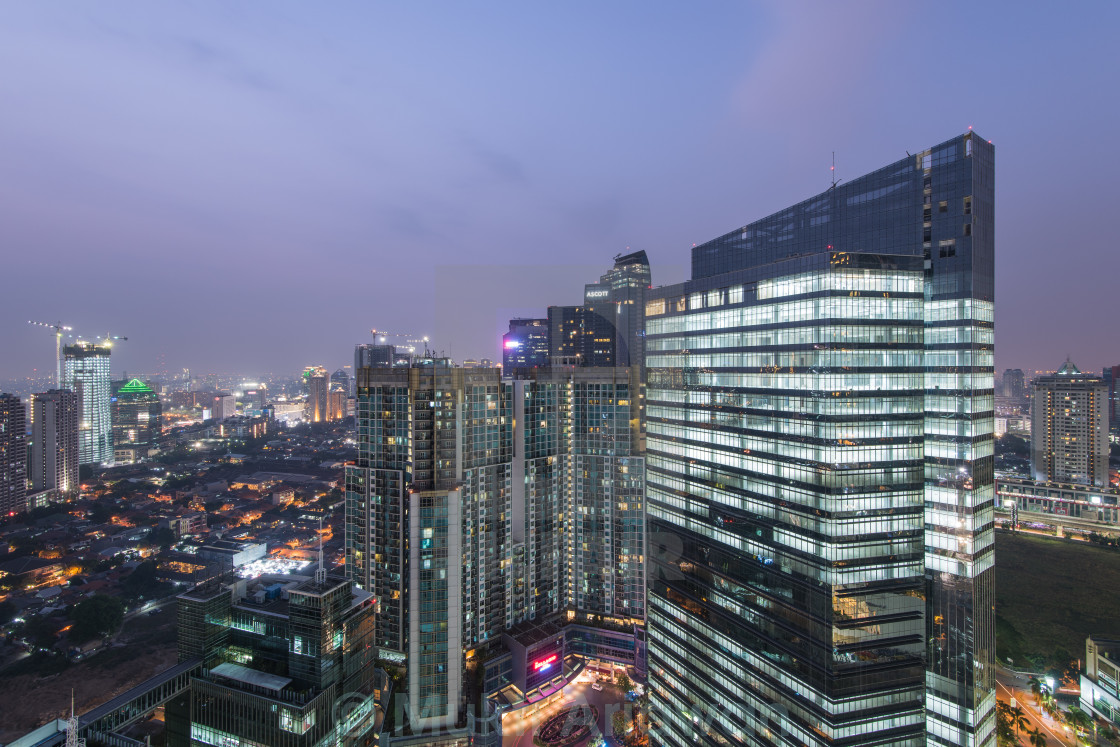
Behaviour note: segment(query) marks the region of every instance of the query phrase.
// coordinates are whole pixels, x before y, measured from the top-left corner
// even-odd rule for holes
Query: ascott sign
[[[558,658],[558,654],[553,654],[545,658],[536,661],[532,663],[532,667],[535,672],[543,671],[551,667],[552,665]]]

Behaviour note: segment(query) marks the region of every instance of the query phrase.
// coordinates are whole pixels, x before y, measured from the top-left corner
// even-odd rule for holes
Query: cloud
[[[523,163],[511,154],[494,149],[473,138],[466,138],[466,144],[469,152],[486,170],[501,182],[517,185],[524,185],[528,180]]]
[[[821,120],[839,117],[852,110],[854,98],[860,98],[875,74],[876,65],[885,64],[878,58],[886,38],[902,34],[911,11],[902,3],[820,3],[780,2],[771,5],[774,31],[732,94],[732,107],[738,118],[748,120],[752,127],[770,133],[819,130]],[[913,95],[920,95],[916,77]],[[833,123],[834,130],[843,123]]]

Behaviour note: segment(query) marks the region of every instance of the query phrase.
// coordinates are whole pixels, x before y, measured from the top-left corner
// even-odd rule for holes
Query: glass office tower
[[[692,281],[653,290],[646,305],[649,655],[654,740],[659,744],[980,745],[994,743],[992,567],[993,285],[993,149],[969,132],[692,249]]]
[[[63,388],[73,390],[79,397],[81,412],[79,422],[79,464],[111,464],[114,458],[110,406],[110,362],[111,348],[109,344],[100,345],[78,340],[75,344],[64,346]]]

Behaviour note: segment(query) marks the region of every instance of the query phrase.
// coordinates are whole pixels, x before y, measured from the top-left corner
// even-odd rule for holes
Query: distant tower
[[[55,390],[31,395],[32,444],[29,476],[33,493],[52,489],[62,496],[76,494],[79,489],[79,428],[80,406],[78,395],[71,390]]]
[[[503,338],[503,370],[507,372],[516,368],[535,368],[549,365],[549,319],[518,318],[509,320],[509,331]]]
[[[1020,369],[1006,369],[1003,375],[1001,385],[1001,390],[1002,396],[1015,400],[1016,402],[1020,402],[1025,399],[1026,392],[1024,372]]]
[[[24,407],[18,396],[8,394],[0,394],[0,513],[7,515],[24,511],[26,507],[27,452],[26,441],[26,419]]]
[[[339,390],[345,393],[345,397],[353,396],[352,382],[350,374],[345,369],[338,369],[330,376],[330,386],[331,390]]]
[[[1101,378],[1083,373],[1068,359],[1056,374],[1036,378],[1032,388],[1032,465],[1035,479],[1049,482],[1074,483],[1104,487],[1108,485],[1109,448],[1108,439],[1108,387]]]
[[[110,364],[111,346],[79,341],[75,344],[64,346],[63,386],[75,392],[79,398],[81,412],[79,422],[79,464],[105,464],[113,462],[113,451],[110,406]]]
[[[159,398],[152,388],[139,379],[113,383],[114,394],[111,400],[111,408],[114,443],[114,459],[119,462],[132,463],[145,461],[159,434],[162,408]]]
[[[398,365],[403,361],[407,366],[407,360],[410,356],[405,352],[398,353],[396,346],[389,344],[376,344],[362,343],[355,346],[354,366],[355,378],[359,369],[367,367],[384,368]]]
[[[315,368],[309,377],[308,421],[313,423],[326,422],[330,419],[329,378],[326,369],[320,366]]]
[[[1120,380],[1120,365],[1115,365],[1104,368],[1102,377],[1107,386],[1108,394],[1108,405],[1109,425],[1110,431],[1114,434],[1120,434],[1120,413],[1118,413],[1117,400],[1117,385]]]

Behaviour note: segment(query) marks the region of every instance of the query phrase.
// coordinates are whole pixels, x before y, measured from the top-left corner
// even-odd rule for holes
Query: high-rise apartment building
[[[994,745],[993,482],[993,148],[971,131],[693,248],[691,281],[650,291],[646,307],[649,675],[654,742],[663,745]]]
[[[525,692],[540,685],[526,651],[539,651],[538,625],[554,625],[559,648],[549,653],[562,662],[568,633],[571,653],[595,653],[605,638],[635,664],[639,643],[634,629],[644,618],[644,461],[637,452],[631,376],[627,369],[523,369],[523,379],[502,379],[500,370],[455,368],[445,360],[423,360],[406,367],[360,369],[357,378],[358,460],[347,469],[347,570],[352,580],[382,601],[375,639],[379,647],[402,658],[408,670],[410,719],[414,730],[447,729],[462,723],[464,706],[512,684]],[[593,625],[608,622],[613,628],[597,638]]]
[[[520,318],[510,320],[508,333],[503,336],[503,356],[502,367],[505,372],[515,368],[528,368],[549,366],[549,319],[536,319]]]
[[[79,425],[79,463],[96,465],[113,463],[113,448],[110,405],[111,392],[110,383],[110,367],[111,345],[79,341],[74,344],[64,346],[63,387],[78,393],[81,410]]]
[[[0,514],[7,515],[24,511],[27,507],[27,466],[26,417],[25,408],[18,396],[0,392]]]
[[[78,394],[70,390],[50,390],[43,393],[33,394],[31,398],[32,440],[29,478],[33,492],[54,491],[60,496],[74,496],[79,490],[79,451],[78,440],[80,411]]]
[[[1068,359],[1054,375],[1036,377],[1032,385],[1032,466],[1035,479],[1040,481],[1083,484],[1104,487],[1109,484],[1109,441],[1108,386],[1101,378],[1082,372]]]
[[[115,461],[119,463],[134,463],[146,460],[161,432],[162,405],[158,396],[150,386],[139,379],[134,378],[126,381],[114,382],[111,400],[111,411]]]

